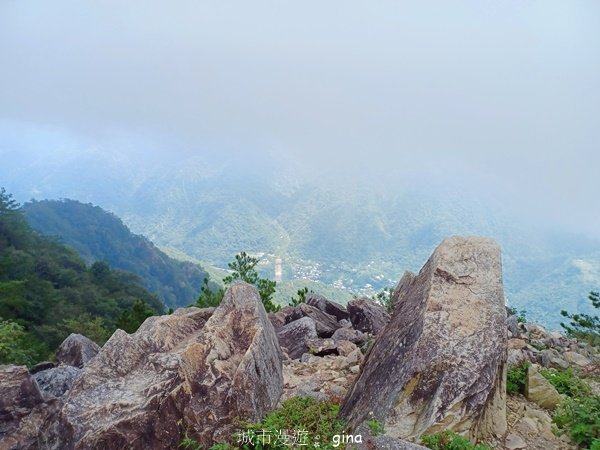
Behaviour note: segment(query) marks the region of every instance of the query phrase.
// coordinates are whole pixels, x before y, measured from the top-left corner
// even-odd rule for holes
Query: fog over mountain
[[[600,285],[599,129],[600,104],[600,5],[596,2],[437,2],[431,3],[377,2],[228,3],[182,2],[172,6],[159,2],[7,2],[0,4],[0,183],[21,200],[66,197],[97,204],[118,214],[135,232],[220,267],[238,250],[281,254],[297,265],[321,263],[334,272],[321,278],[328,282],[354,277],[366,285],[373,275],[396,281],[404,269],[418,269],[437,241],[449,234],[488,234],[504,246],[509,298],[542,316],[546,293],[554,295],[553,305],[580,305],[587,290]],[[525,305],[537,297],[537,307]],[[363,273],[351,275],[351,266]]]

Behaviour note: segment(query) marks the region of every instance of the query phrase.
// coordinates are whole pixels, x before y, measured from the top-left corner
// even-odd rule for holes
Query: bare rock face
[[[349,302],[347,307],[353,327],[357,330],[375,335],[377,335],[386,326],[390,319],[390,315],[379,305],[372,300],[366,297],[363,297]]]
[[[100,348],[97,344],[81,334],[72,333],[62,343],[57,351],[56,356],[57,360],[63,364],[81,368],[86,364],[99,352]]]
[[[59,432],[49,438],[56,448],[86,449],[90,448],[119,449],[176,448],[185,429],[204,446],[210,446],[214,439],[223,440],[230,439],[234,420],[258,420],[275,405],[282,391],[282,357],[275,333],[255,288],[239,281],[228,289],[220,306],[215,309],[182,308],[170,315],[149,317],[133,335],[117,330],[94,359],[86,365],[63,400]]]
[[[378,337],[366,358],[360,374],[350,390],[342,406],[341,414],[354,429],[372,416],[384,424],[387,435],[394,438],[415,440],[425,433],[433,433],[447,429],[474,437],[500,436],[506,432],[505,365],[507,341],[506,316],[503,294],[500,247],[491,239],[451,237],[442,242],[416,277],[410,277],[394,295],[396,308],[389,324]]]
[[[544,378],[538,371],[538,367],[535,365],[531,365],[528,369],[525,384],[525,395],[527,399],[544,408],[550,410],[554,410],[562,400],[561,396],[551,383]]]
[[[2,365],[0,369],[0,449],[23,449],[32,450],[41,448],[43,444],[39,438],[39,431],[47,427],[47,423],[55,416],[57,409],[57,403],[51,399],[47,404],[43,394],[25,366]]]
[[[305,303],[303,303],[294,308],[294,313],[287,319],[291,322],[299,319],[303,317],[309,317],[314,320],[316,327],[318,337],[325,338],[331,337],[336,330],[341,327],[336,318],[336,317],[327,313],[323,312],[314,306],[309,305]]]
[[[333,316],[339,321],[345,319],[349,319],[349,314],[345,307],[335,302],[329,300],[323,296],[313,293],[308,295],[306,299],[306,303],[317,308],[323,312]]]
[[[74,381],[82,370],[74,366],[63,365],[57,367],[51,368],[37,372],[32,376],[43,391],[56,397],[61,397],[70,389]]]
[[[317,337],[315,322],[309,317],[304,317],[300,319],[283,326],[277,332],[279,343],[291,359],[296,359],[301,357],[304,353],[308,351],[308,341]]]
[[[352,329],[346,328],[341,328],[336,330],[332,336],[332,339],[337,340],[346,340],[351,342],[357,345],[361,345],[368,340],[368,336],[364,333],[360,331]]]

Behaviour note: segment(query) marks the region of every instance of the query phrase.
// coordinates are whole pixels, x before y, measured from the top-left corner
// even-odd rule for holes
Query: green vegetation
[[[292,307],[298,306],[302,303],[305,303],[306,299],[306,295],[310,292],[309,291],[308,287],[300,288],[297,292],[297,297],[291,297],[290,301],[289,306],[294,306]]]
[[[527,371],[531,363],[527,362],[520,363],[521,364],[507,370],[507,384],[506,389],[508,395],[524,394],[525,384],[526,379],[527,375]]]
[[[422,445],[423,445],[433,450],[492,450],[492,447],[486,444],[474,444],[467,439],[449,430],[443,431],[443,432],[422,436]]]
[[[560,394],[563,394],[573,398],[584,397],[592,394],[592,390],[588,383],[587,383],[579,377],[574,369],[569,368],[564,370],[552,369],[541,369],[539,373],[552,384]]]
[[[97,262],[88,267],[82,259],[72,250],[63,245],[38,235],[29,226],[20,207],[5,190],[0,189],[0,357],[3,363],[31,364],[51,357],[53,352],[67,335],[73,332],[79,332],[102,344],[118,326],[120,319],[126,320],[126,310],[138,319],[137,312],[142,304],[144,313],[161,313],[164,307],[159,299],[147,292],[134,274],[113,270],[105,262]],[[135,328],[132,321],[130,331]]]
[[[392,312],[393,308],[392,298],[394,290],[394,287],[385,287],[384,289],[375,295],[371,298],[383,307],[390,313]]]
[[[509,307],[509,314],[511,315],[515,315],[519,323],[526,323],[527,319],[526,314],[527,314],[526,310],[522,309],[519,311],[514,307]]]
[[[292,448],[292,440],[300,447],[307,450],[344,448],[344,444],[335,441],[345,432],[345,423],[338,418],[340,404],[335,402],[319,400],[308,397],[294,397],[284,402],[281,407],[268,414],[260,423],[241,423],[238,431],[232,438],[232,444],[220,443],[212,446],[209,450],[246,450],[257,449],[284,450]],[[200,450],[201,446],[186,433],[178,447],[194,450]]]
[[[201,292],[199,297],[193,306],[196,306],[201,308],[214,307],[218,306],[221,302],[224,296],[224,289],[219,287],[216,291],[209,284],[209,277],[207,276],[204,280],[201,288]]]
[[[566,399],[562,401],[553,415],[553,420],[558,429],[568,434],[574,443],[581,448],[600,448],[600,396],[594,394],[589,384],[579,377],[576,371],[570,368],[565,370],[545,369],[539,370],[541,374],[556,388],[558,392],[565,395]]]
[[[23,207],[26,217],[33,228],[44,235],[55,237],[76,250],[88,264],[98,261],[106,261],[111,267],[132,272],[140,276],[142,284],[151,292],[156,294],[166,305],[174,307],[188,305],[198,297],[198,287],[208,275],[204,269],[194,263],[178,261],[169,257],[157,248],[145,237],[133,234],[119,218],[97,206],[72,200],[54,201],[46,200],[28,202]]]
[[[571,320],[568,325],[561,322],[561,325],[566,331],[569,336],[585,341],[595,346],[600,347],[600,318],[598,315],[584,314],[571,314],[564,310],[562,310],[561,315]],[[595,309],[600,309],[600,292],[591,292],[587,298]]]
[[[370,432],[372,436],[377,436],[384,433],[384,425],[376,419],[373,419],[366,422],[366,423],[369,428]]]
[[[228,266],[233,272],[222,280],[227,287],[236,280],[242,280],[255,286],[259,293],[262,302],[267,312],[276,312],[281,308],[273,302],[273,296],[275,292],[276,282],[265,278],[260,278],[255,268],[259,261],[259,259],[248,255],[245,251],[235,255],[235,261],[228,263]]]

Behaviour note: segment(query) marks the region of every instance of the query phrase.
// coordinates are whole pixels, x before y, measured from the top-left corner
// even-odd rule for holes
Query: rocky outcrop
[[[205,446],[231,439],[235,420],[258,420],[275,406],[282,392],[282,357],[275,333],[255,288],[240,281],[229,288],[220,306],[214,311],[195,308],[180,309],[171,315],[150,317],[132,336],[118,329],[96,356],[84,368],[62,400],[63,404],[54,432],[50,429],[44,436],[50,447],[84,449],[89,448],[116,449],[177,448],[184,430]]]
[[[453,237],[446,240],[439,246],[417,276],[406,281],[401,290],[396,290],[396,308],[390,323],[378,337],[368,355],[361,372],[343,403],[341,414],[355,428],[372,416],[385,425],[386,434],[394,438],[417,439],[423,434],[448,429],[473,436],[503,435],[506,430],[505,401],[506,315],[503,292],[500,251],[498,245],[490,239]]]
[[[336,330],[332,336],[332,339],[337,340],[346,340],[351,342],[357,345],[362,345],[368,340],[368,336],[364,333],[360,331],[349,328],[341,328]]]
[[[45,393],[50,394],[55,397],[61,397],[70,389],[74,381],[79,375],[81,371],[78,367],[64,365],[57,367],[51,368],[37,372],[33,376],[39,386]]]
[[[308,341],[317,337],[315,322],[309,317],[304,317],[300,319],[283,326],[277,332],[277,336],[282,349],[287,352],[289,358],[294,359],[300,358],[308,349],[307,341]]]
[[[55,417],[58,404],[50,398],[48,404],[43,394],[25,366],[0,366],[0,449],[20,449],[33,450],[42,448],[43,441],[39,431],[49,428],[49,421]]]
[[[379,305],[369,298],[363,297],[349,302],[347,307],[353,327],[357,330],[370,334],[377,335],[386,326],[390,319],[390,315]]]
[[[306,304],[313,306],[325,313],[335,317],[338,321],[346,319],[349,319],[349,314],[345,307],[335,302],[329,300],[323,296],[316,294],[312,293],[307,296],[306,300]]]
[[[323,338],[330,338],[336,330],[341,327],[335,316],[323,312],[317,308],[302,302],[302,304],[294,308],[294,312],[289,316],[288,321],[291,322],[299,319],[303,317],[310,317],[315,323],[318,337]]]
[[[86,364],[99,352],[100,348],[97,344],[81,334],[72,333],[62,343],[56,353],[56,357],[59,362],[63,364],[81,368]]]

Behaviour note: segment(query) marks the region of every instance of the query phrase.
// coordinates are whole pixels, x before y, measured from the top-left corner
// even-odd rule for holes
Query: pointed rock
[[[256,289],[248,284],[239,281],[228,289],[222,302],[215,310],[183,308],[170,315],[149,317],[135,333],[130,335],[118,329],[96,356],[84,368],[63,400],[61,425],[56,434],[48,437],[56,448],[87,448],[118,449],[177,448],[185,430],[204,447],[210,447],[214,442],[231,439],[236,420],[257,421],[275,406],[282,391],[282,356],[275,332],[268,318]]]
[[[323,296],[316,294],[312,293],[307,295],[306,303],[317,308],[323,312],[333,316],[339,321],[345,319],[349,319],[349,314],[345,307],[335,302],[329,300]]]
[[[308,347],[307,342],[312,339],[317,338],[315,323],[310,317],[303,317],[280,328],[277,332],[278,339],[281,346],[287,353],[291,359],[299,359],[304,353],[308,351]]]
[[[506,318],[502,281],[500,247],[491,239],[451,237],[442,242],[416,277],[405,282],[402,290],[395,293],[396,298],[401,298],[389,324],[378,337],[367,356],[359,376],[350,390],[342,406],[341,415],[354,428],[372,417],[383,423],[387,434],[395,438],[415,440],[424,434],[449,429],[475,437],[502,436],[506,430],[505,389],[505,366],[507,339]]]
[[[63,364],[81,368],[91,360],[98,352],[100,348],[97,344],[85,336],[78,334],[72,333],[63,341],[56,353],[56,357],[59,362]]]
[[[353,327],[357,330],[375,335],[379,334],[382,329],[386,326],[390,319],[390,315],[378,304],[368,297],[363,297],[358,299],[350,301],[347,307]]]

